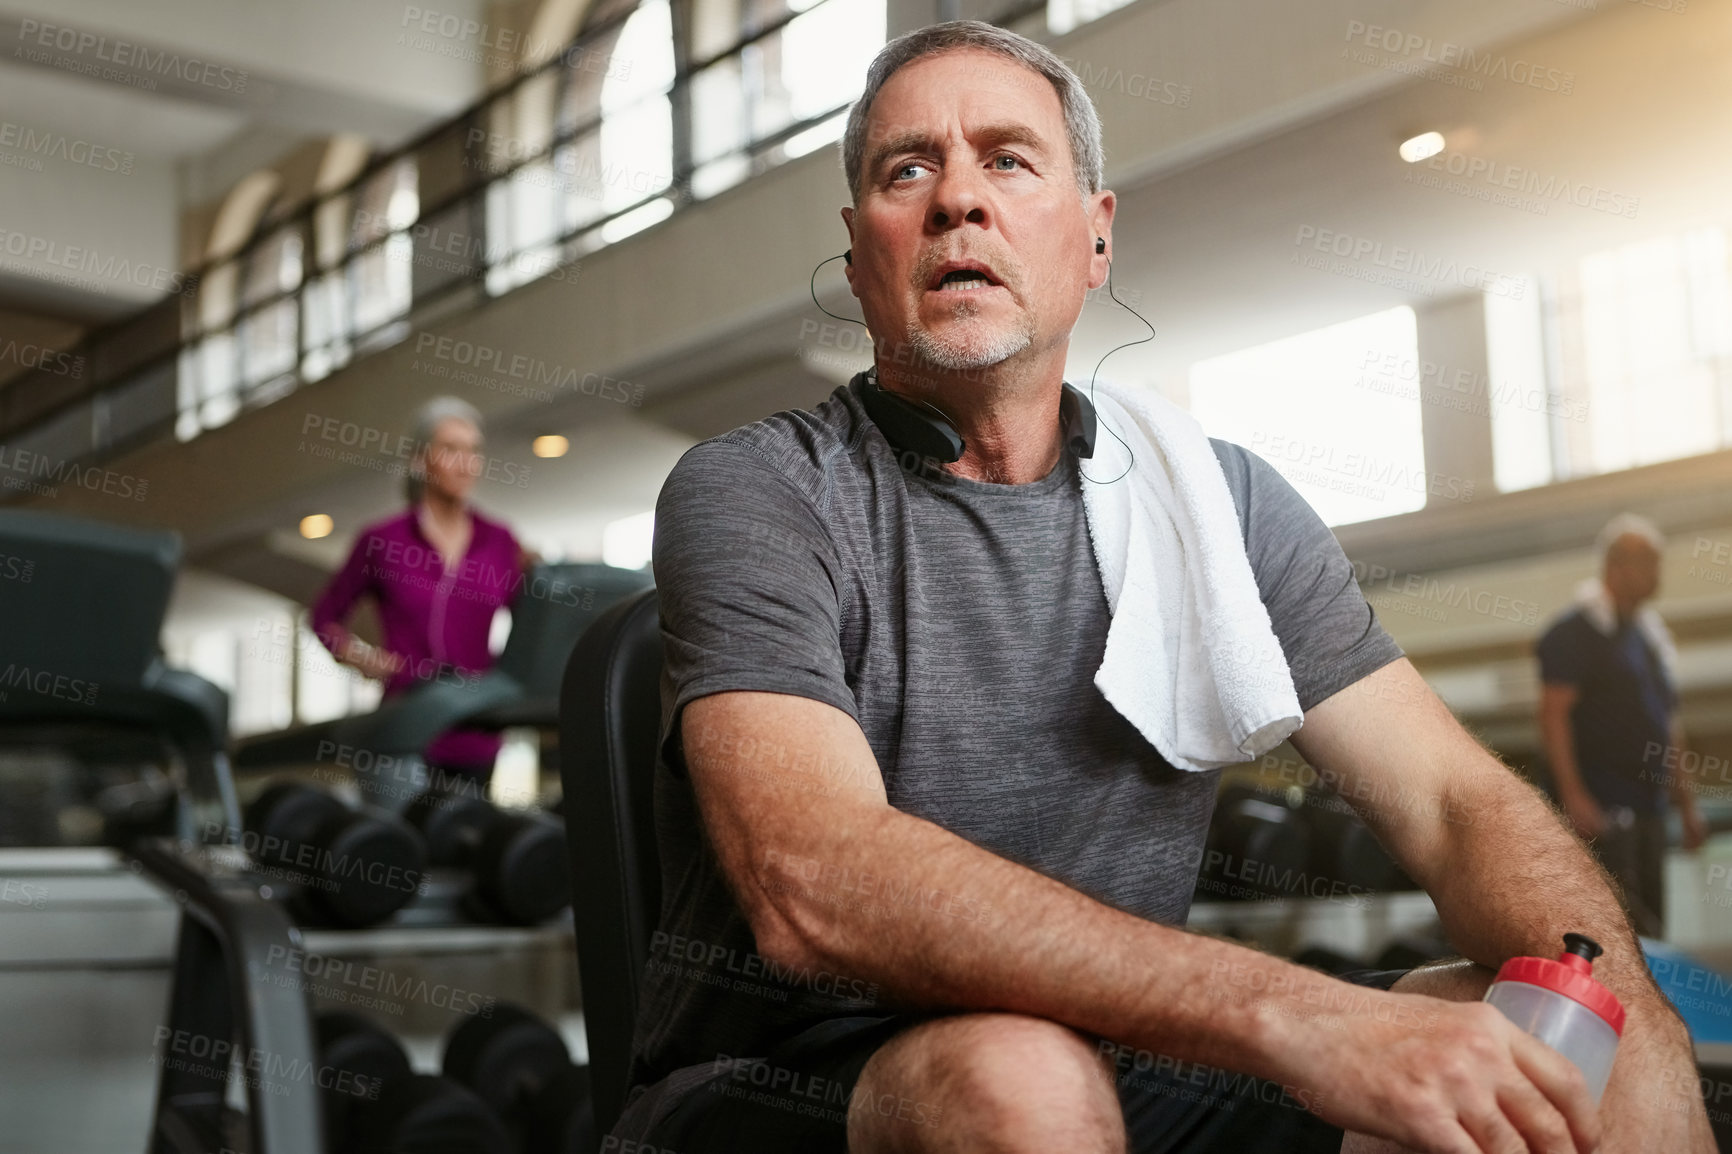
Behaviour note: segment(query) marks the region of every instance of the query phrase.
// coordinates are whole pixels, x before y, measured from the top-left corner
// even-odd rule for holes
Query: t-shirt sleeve
[[[1580,685],[1585,678],[1585,656],[1582,652],[1579,633],[1566,618],[1546,631],[1536,644],[1542,682],[1560,685]]]
[[[670,474],[657,500],[652,555],[663,644],[661,752],[672,770],[684,773],[677,722],[687,702],[719,691],[749,690],[787,693],[826,702],[858,719],[858,704],[847,680],[840,638],[842,576],[832,536],[811,500],[754,448],[714,439],[687,450]]]
[[[1249,450],[1223,442],[1227,450],[1219,455],[1240,506],[1241,526],[1258,588],[1288,663],[1301,709],[1306,710],[1405,654],[1384,628],[1359,588],[1352,565],[1334,535],[1307,502],[1275,468]]]

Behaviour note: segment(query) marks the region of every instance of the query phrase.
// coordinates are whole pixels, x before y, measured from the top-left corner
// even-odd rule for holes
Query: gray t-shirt
[[[787,410],[693,446],[676,464],[658,498],[653,556],[665,653],[661,746],[655,786],[664,904],[641,994],[632,1083],[654,1083],[679,1068],[763,1053],[769,1044],[831,1016],[892,1012],[855,975],[780,971],[760,956],[698,821],[676,723],[690,700],[726,690],[780,691],[827,702],[857,719],[875,755],[891,804],[1117,908],[1172,927],[1185,924],[1220,773],[1176,770],[1094,687],[1111,619],[1084,514],[1079,471],[1099,473],[1067,452],[1045,478],[1019,486],[974,481],[899,457],[861,407],[859,375],[812,410]],[[1236,507],[1252,568],[1305,710],[1403,654],[1365,601],[1334,535],[1274,468],[1237,445],[1212,439]],[[822,862],[808,866],[835,899],[916,904],[961,918],[982,917],[992,895],[908,892],[891,879],[821,877]],[[790,776],[811,789],[836,788],[825,767],[791,764],[785,751],[752,749],[747,772]]]

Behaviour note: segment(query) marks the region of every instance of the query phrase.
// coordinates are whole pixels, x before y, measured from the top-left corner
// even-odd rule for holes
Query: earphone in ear
[[[1104,254],[1106,243],[1103,237],[1096,237],[1095,254]]]
[[[845,251],[844,256],[845,263],[851,265],[852,261],[851,256],[851,248]]]

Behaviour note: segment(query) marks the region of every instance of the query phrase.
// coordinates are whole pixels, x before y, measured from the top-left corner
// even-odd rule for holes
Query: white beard
[[[921,358],[936,367],[949,370],[979,369],[1000,363],[1030,347],[1035,335],[1032,319],[1023,314],[1024,326],[1011,325],[992,333],[980,333],[976,326],[964,326],[970,330],[957,338],[941,339],[922,326],[917,319],[910,320],[906,334],[907,342]],[[978,317],[980,310],[974,302],[961,299],[950,306],[954,319],[969,320]]]

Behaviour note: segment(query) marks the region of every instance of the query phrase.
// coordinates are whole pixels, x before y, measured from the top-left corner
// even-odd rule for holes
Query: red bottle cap
[[[1565,934],[1566,949],[1557,960],[1528,956],[1511,958],[1504,963],[1497,974],[1496,981],[1517,981],[1543,988],[1577,1001],[1606,1021],[1620,1037],[1626,1016],[1624,1008],[1612,992],[1592,977],[1592,958],[1603,952],[1596,943],[1581,934]]]

